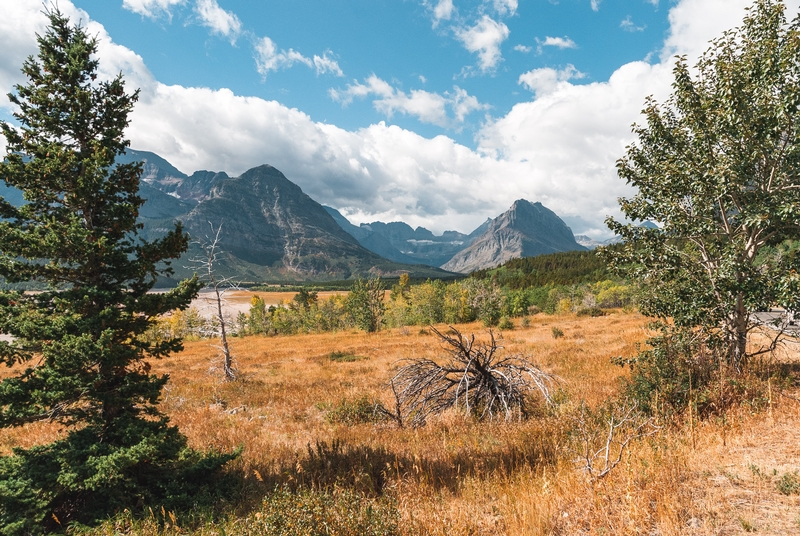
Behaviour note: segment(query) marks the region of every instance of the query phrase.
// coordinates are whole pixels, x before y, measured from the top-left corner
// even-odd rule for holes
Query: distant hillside
[[[493,278],[499,285],[514,289],[519,289],[557,285],[573,285],[597,282],[614,278],[603,259],[594,251],[570,251],[509,260],[500,267],[475,271],[469,276],[480,279]]]
[[[358,226],[352,224],[338,211],[330,207],[325,207],[338,224],[368,250],[393,261],[414,264],[425,264],[431,266],[440,266],[449,260],[460,251],[469,246],[475,238],[483,232],[488,221],[469,235],[453,231],[446,231],[440,236],[435,235],[429,230],[423,227],[413,228],[404,222],[394,222],[386,223],[378,221]]]
[[[553,212],[539,203],[532,203],[520,198],[515,202],[509,210],[492,221],[488,226],[485,232],[478,237],[467,247],[442,266],[443,269],[460,273],[465,273],[497,266],[513,258],[531,257],[550,253],[570,251],[586,251],[585,247],[577,243],[569,227]]]

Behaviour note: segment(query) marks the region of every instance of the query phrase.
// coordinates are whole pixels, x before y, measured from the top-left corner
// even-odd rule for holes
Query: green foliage
[[[277,306],[271,306],[267,308],[265,302],[255,294],[252,299],[249,313],[246,317],[246,334],[264,334],[268,335],[329,332],[352,328],[354,324],[345,306],[346,299],[342,296],[336,295],[326,300],[312,300],[307,307],[298,306],[294,299],[287,308],[282,302]]]
[[[656,322],[650,326],[659,333],[648,339],[646,348],[630,359],[614,358],[617,364],[631,366],[632,375],[623,382],[623,393],[629,398],[637,402],[641,410],[647,413],[670,417],[685,411],[690,405],[694,414],[701,418],[724,414],[729,407],[739,404],[746,404],[757,409],[767,405],[767,387],[764,381],[753,375],[735,374],[719,360],[725,344],[716,335],[671,325],[666,323]]]
[[[785,495],[791,495],[800,494],[800,478],[797,471],[790,473],[784,473],[776,483],[776,487],[779,492]]]
[[[499,329],[504,330],[513,330],[515,326],[514,325],[513,321],[508,317],[506,316],[502,316],[497,326]]]
[[[597,307],[585,307],[577,309],[576,316],[581,317],[587,316],[592,317],[599,317],[605,314],[601,308]]]
[[[561,329],[555,326],[554,325],[551,329],[551,333],[553,338],[556,339],[560,338],[564,336],[564,331]]]
[[[318,297],[318,293],[315,291],[310,291],[305,288],[301,288],[294,297],[289,307],[305,310],[306,312],[310,310],[311,306],[317,303]]]
[[[387,416],[382,409],[382,405],[367,395],[364,395],[356,399],[343,399],[330,410],[326,416],[326,421],[330,423],[339,423],[349,425],[383,422],[387,420]]]
[[[104,522],[98,528],[70,527],[70,534],[77,536],[106,536],[122,534],[133,536],[149,536],[155,534],[184,534],[189,533],[223,535],[276,536],[388,536],[399,534],[400,516],[396,505],[388,496],[374,499],[345,488],[323,490],[302,488],[294,490],[288,487],[279,487],[267,494],[256,509],[245,516],[232,515],[225,519],[218,520],[203,518],[198,514],[191,516],[176,515],[167,509],[147,510],[143,516],[137,517],[130,512],[126,512]]]
[[[384,298],[385,292],[380,278],[376,278],[365,281],[359,278],[354,284],[345,301],[345,308],[357,327],[367,332],[377,332],[383,323],[385,308]]]
[[[538,287],[578,285],[601,281],[609,278],[610,274],[606,261],[594,251],[571,251],[509,260],[499,268],[480,270],[473,272],[469,277],[479,279],[490,279],[502,287],[517,290]]]
[[[28,81],[8,97],[18,108],[19,129],[0,122],[7,145],[5,160],[0,165],[0,181],[21,191],[27,203],[17,208],[0,197],[0,277],[11,284],[35,282],[45,288],[33,295],[11,290],[0,292],[0,333],[12,335],[13,343],[0,343],[0,362],[10,366],[22,363],[26,368],[0,382],[0,427],[10,427],[47,419],[63,425],[65,438],[0,458],[0,535],[39,533],[56,523],[93,522],[141,500],[187,503],[232,455],[201,455],[187,448],[185,439],[156,408],[167,376],[151,375],[147,358],[162,358],[182,348],[180,339],[173,337],[150,338],[144,335],[159,316],[170,310],[186,308],[200,287],[196,279],[184,281],[174,290],[161,294],[147,294],[160,275],[170,275],[169,262],[186,250],[188,239],[179,226],[158,241],[148,242],[137,237],[137,215],[143,201],[138,195],[141,164],[114,165],[115,158],[129,145],[122,135],[137,94],[126,94],[121,77],[97,83],[96,41],[56,10],[49,12],[50,25],[39,39],[39,55],[27,59],[22,69]]]
[[[675,415],[687,408],[691,400],[690,388],[696,391],[706,392],[710,385],[715,366],[713,352],[703,346],[703,336],[690,330],[676,328],[664,323],[656,323],[650,327],[658,330],[659,334],[648,339],[648,347],[632,359],[616,359],[617,364],[630,366],[633,370],[631,377],[623,382],[625,395],[638,403],[640,409],[649,414]]]
[[[608,219],[609,227],[624,238],[624,247],[607,253],[614,270],[636,280],[644,290],[639,303],[642,313],[661,319],[672,318],[676,326],[719,333],[721,357],[740,371],[749,359],[746,336],[754,326],[752,312],[777,305],[797,310],[800,293],[800,259],[790,254],[767,263],[758,263],[763,249],[796,235],[800,220],[800,84],[800,18],[787,24],[782,1],[756,0],[740,27],[715,40],[693,70],[682,57],[675,63],[673,93],[662,106],[649,97],[644,112],[648,125],[634,127],[638,140],[617,163],[619,175],[638,191],[634,197],[621,200],[621,208],[629,222],[650,220],[662,223],[662,229],[646,229]]]
[[[351,352],[339,351],[334,351],[329,354],[329,360],[336,362],[354,362],[360,359],[365,359],[357,356]]]

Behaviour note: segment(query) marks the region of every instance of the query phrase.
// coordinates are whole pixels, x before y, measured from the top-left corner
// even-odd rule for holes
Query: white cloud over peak
[[[496,21],[487,15],[483,16],[474,26],[457,28],[455,32],[457,38],[469,52],[478,54],[480,70],[485,73],[494,70],[502,58],[500,46],[508,37],[510,33],[509,29],[504,23]]]
[[[436,125],[445,128],[457,128],[471,112],[489,108],[486,104],[481,104],[476,98],[455,85],[453,91],[440,94],[423,90],[412,90],[408,93],[393,87],[387,82],[373,74],[362,83],[355,81],[344,90],[330,89],[329,94],[333,100],[346,105],[356,98],[376,97],[373,101],[374,108],[390,118],[397,112],[415,117],[422,122]]]
[[[565,68],[558,70],[551,68],[544,68],[534,69],[519,76],[518,83],[524,86],[535,94],[537,98],[550,93],[553,93],[568,84],[569,80],[585,78],[585,74],[577,70],[572,64],[568,64]]]
[[[226,37],[230,39],[231,43],[235,43],[242,29],[242,24],[240,20],[234,13],[227,11],[220,7],[216,0],[197,0],[195,10],[200,20],[201,24],[210,28],[212,32]]]
[[[162,15],[171,16],[170,8],[173,6],[183,4],[186,0],[123,0],[123,8],[137,14],[151,18],[157,18]]]

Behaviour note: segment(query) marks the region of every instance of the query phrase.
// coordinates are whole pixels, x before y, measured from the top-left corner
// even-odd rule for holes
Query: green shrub
[[[326,414],[326,422],[352,425],[383,422],[387,420],[386,414],[382,410],[383,405],[366,395],[364,395],[356,399],[343,399]]]
[[[564,336],[564,334],[563,330],[557,327],[553,326],[551,329],[552,336],[555,340]]]
[[[344,536],[388,536],[398,533],[399,514],[395,504],[385,498],[379,500],[369,499],[346,489],[339,489],[329,492],[306,490],[292,492],[284,487],[276,490],[264,498],[261,509],[247,518],[244,526],[231,527],[231,535],[235,532],[268,536],[320,536],[332,534]]]
[[[597,307],[586,307],[578,309],[577,314],[578,317],[582,317],[586,316],[593,317],[597,317],[604,316],[605,312],[601,308]]]
[[[515,326],[514,325],[513,321],[508,317],[507,316],[503,316],[500,320],[497,327],[502,330],[513,330]]]
[[[351,352],[341,351],[334,351],[329,354],[329,360],[336,362],[353,362],[363,358],[357,356]]]
[[[783,474],[776,484],[776,487],[779,492],[785,495],[791,495],[800,494],[800,478],[797,471],[793,471],[795,472]]]
[[[206,516],[202,512],[189,516],[182,516],[165,509],[145,507],[145,515],[138,517],[127,511],[103,522],[98,528],[71,525],[68,533],[74,536],[102,536],[121,534],[132,536],[147,536],[155,534],[185,534],[189,533],[231,535],[245,534],[251,536],[324,536],[332,534],[344,536],[386,536],[398,534],[399,513],[395,502],[387,497],[374,498],[343,488],[324,490],[302,488],[294,491],[287,487],[280,487],[265,495],[258,508],[241,517],[232,515],[226,519],[216,519]]]
[[[722,414],[732,406],[743,404],[757,410],[767,405],[766,382],[748,371],[738,372],[728,366],[720,367],[720,346],[709,333],[654,322],[650,327],[659,330],[659,334],[647,340],[648,348],[629,359],[615,358],[614,363],[631,366],[632,375],[623,381],[623,394],[638,402],[640,409],[648,413],[669,416],[685,411],[691,402],[695,414],[701,418]]]

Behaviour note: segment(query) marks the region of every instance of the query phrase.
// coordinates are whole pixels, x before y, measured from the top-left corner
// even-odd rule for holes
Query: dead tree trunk
[[[227,337],[227,322],[223,310],[224,293],[228,290],[237,286],[231,282],[230,278],[217,276],[214,271],[218,262],[220,236],[222,227],[222,223],[215,229],[213,224],[209,222],[212,238],[208,238],[206,242],[200,244],[206,255],[196,261],[202,268],[202,278],[206,281],[208,287],[214,291],[215,311],[213,315],[219,324],[221,344],[220,348],[222,355],[222,368],[226,382],[234,380],[237,376],[234,364],[234,359],[230,349]]]

